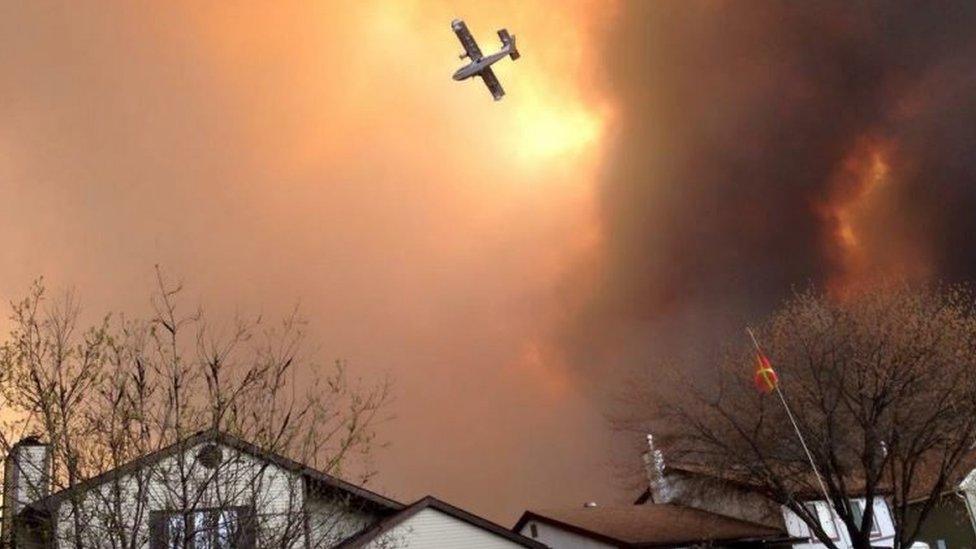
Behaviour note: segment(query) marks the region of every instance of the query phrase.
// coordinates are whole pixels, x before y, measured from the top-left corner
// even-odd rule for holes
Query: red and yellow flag
[[[757,367],[754,376],[754,381],[757,389],[762,393],[769,393],[776,389],[778,382],[778,378],[768,358],[759,350],[757,350]]]

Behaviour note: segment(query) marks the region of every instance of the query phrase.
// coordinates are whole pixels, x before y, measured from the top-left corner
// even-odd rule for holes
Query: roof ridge
[[[26,507],[41,510],[53,510],[72,494],[93,488],[113,479],[135,471],[144,466],[196,445],[209,441],[218,442],[274,463],[284,468],[303,475],[381,506],[396,510],[403,509],[403,504],[394,500],[325,472],[296,461],[273,450],[266,449],[220,429],[212,427],[207,429],[197,431],[191,435],[145,454],[69,487],[62,489],[32,503]]]
[[[785,528],[758,523],[687,505],[667,503],[646,505],[623,505],[591,508],[567,507],[560,510],[526,510],[512,529],[519,532],[531,521],[544,522],[588,538],[620,546],[632,547],[672,546],[676,543],[708,541],[715,542],[751,540],[782,541],[792,539]]]
[[[655,508],[662,508],[669,507],[682,510],[686,510],[706,515],[713,515],[724,520],[734,521],[746,525],[778,531],[786,533],[785,527],[783,528],[741,518],[710,510],[679,503],[669,502],[667,503],[649,503],[640,505],[626,504],[619,504],[593,507],[585,509],[597,512],[601,510],[637,510]],[[576,511],[580,509],[576,507],[566,507],[562,508],[552,508],[530,509],[525,512],[541,516],[545,516],[545,512]]]
[[[506,528],[494,522],[443,501],[432,495],[426,495],[398,512],[383,519],[371,525],[336,545],[334,549],[349,549],[361,547],[394,528],[401,523],[425,509],[432,508],[462,521],[491,532],[522,545],[536,549],[546,549],[545,545]]]

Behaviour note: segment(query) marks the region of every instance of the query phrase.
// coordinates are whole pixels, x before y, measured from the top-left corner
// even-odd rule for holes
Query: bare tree
[[[82,328],[80,305],[72,294],[50,305],[39,282],[25,300],[12,305],[12,331],[0,351],[0,390],[5,408],[14,412],[0,428],[0,443],[8,453],[15,439],[32,432],[50,443],[52,489],[68,494],[54,518],[59,546],[121,548],[154,547],[324,547],[362,527],[368,511],[326,481],[308,484],[303,466],[332,475],[354,475],[353,482],[365,483],[373,473],[369,457],[376,444],[375,430],[389,400],[389,382],[370,384],[351,378],[342,361],[323,368],[304,354],[304,321],[295,313],[272,325],[259,318],[237,320],[224,331],[210,323],[200,309],[184,315],[177,305],[180,285],[170,285],[159,275],[150,318],[143,320],[106,317],[92,327]],[[205,443],[199,433],[226,433],[247,446]],[[165,450],[168,457],[135,469],[119,469],[139,457]],[[104,472],[125,470],[91,489],[69,490]],[[254,453],[288,458],[281,462],[254,459]],[[195,440],[198,446],[180,446]]]
[[[966,288],[917,288],[887,285],[839,301],[812,291],[793,296],[757,333],[781,380],[781,386],[824,478],[832,506],[857,549],[869,548],[875,500],[887,497],[895,520],[895,549],[911,545],[932,508],[973,446],[976,429],[976,313],[972,294]],[[620,429],[659,433],[671,460],[697,464],[720,473],[730,480],[753,486],[770,501],[791,509],[828,548],[836,546],[813,511],[802,504],[821,492],[777,395],[762,395],[751,386],[756,356],[744,334],[741,343],[720,354],[713,367],[693,378],[671,365],[656,369],[655,386],[630,392],[625,401],[627,411],[615,421]],[[862,512],[851,504],[852,493],[867,500]],[[910,501],[925,500],[915,513],[908,513]]]

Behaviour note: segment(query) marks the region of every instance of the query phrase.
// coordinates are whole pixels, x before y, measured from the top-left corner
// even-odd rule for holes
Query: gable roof
[[[664,469],[665,476],[670,473],[706,480],[716,481],[734,488],[745,491],[768,495],[769,489],[756,483],[746,475],[729,470],[721,470],[705,465],[690,463],[679,463],[677,464],[667,464]],[[824,500],[821,492],[811,489],[801,489],[794,492],[795,496],[801,500],[807,501]],[[862,481],[855,479],[848,479],[848,482],[856,482],[854,486],[847,491],[847,497],[861,497],[865,495],[865,488]],[[650,488],[645,488],[635,501],[636,506],[652,502]],[[891,493],[887,486],[878,486],[874,489],[877,495],[882,495]],[[814,485],[815,481],[812,476],[809,480],[810,486]]]
[[[136,471],[146,466],[206,442],[220,444],[269,462],[289,471],[302,475],[328,490],[349,495],[365,503],[384,510],[397,511],[404,508],[404,504],[305,465],[221,431],[212,429],[200,432],[168,446],[135,459],[116,468],[90,478],[71,487],[57,492],[32,503],[29,507],[40,511],[53,511],[64,501],[75,495]]]
[[[525,537],[488,520],[453,506],[432,496],[426,496],[397,513],[377,522],[339,544],[334,549],[362,548],[424,509],[434,509],[476,527],[486,530],[524,547],[535,549],[546,549],[545,545]]]
[[[530,521],[542,522],[587,538],[622,547],[662,547],[701,544],[770,543],[788,542],[793,540],[785,530],[684,506],[672,504],[650,504],[644,505],[581,507],[532,511],[526,511],[512,529],[519,532]]]
[[[725,485],[741,490],[760,493],[765,493],[764,488],[748,481],[739,475],[735,475],[728,472],[721,472],[714,468],[703,465],[684,463],[677,464],[667,463],[664,468],[664,475],[676,474],[680,476],[691,477],[711,481],[717,481]],[[639,497],[635,500],[634,505],[653,503],[651,492],[649,488],[645,488]]]

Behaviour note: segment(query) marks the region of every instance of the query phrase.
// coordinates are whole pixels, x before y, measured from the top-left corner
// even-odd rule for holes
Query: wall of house
[[[959,487],[963,495],[966,506],[966,513],[970,521],[970,532],[976,532],[976,469],[970,471],[960,484]]]
[[[872,545],[876,547],[893,547],[894,524],[888,505],[882,500],[873,501],[874,509],[874,519],[879,532],[871,541]],[[794,537],[816,539],[804,521],[784,506],[782,510],[786,527],[789,534]],[[849,535],[845,525],[835,515],[833,519],[834,528],[838,536],[836,544],[840,549],[848,549],[852,547]],[[818,541],[814,542],[795,544],[793,549],[824,549],[826,546]],[[821,514],[825,517],[831,516],[828,511],[824,501],[813,502],[820,508]],[[862,498],[850,500],[864,505],[866,501]]]
[[[316,549],[322,549],[334,546],[340,541],[353,535],[381,518],[375,513],[359,507],[347,501],[313,496],[307,498],[309,547]]]
[[[369,549],[455,549],[459,548],[472,549],[524,549],[523,546],[496,534],[473,525],[432,508],[427,508],[420,511],[368,545]]]
[[[77,502],[65,501],[57,512],[58,539],[63,547],[73,540],[76,518],[82,526],[83,546],[95,548],[110,546],[109,534],[121,530],[136,538],[138,546],[149,548],[151,512],[173,510],[236,506],[253,506],[258,526],[257,547],[304,548],[306,531],[304,507],[305,497],[304,481],[301,476],[250,455],[225,446],[220,447],[224,462],[216,469],[206,468],[198,462],[197,455],[207,442],[187,450],[182,457],[172,456],[148,465],[137,472],[106,483],[86,493]],[[328,510],[324,503],[317,508],[319,517],[329,515],[333,521],[341,520],[337,509]]]
[[[696,475],[688,475],[682,472],[673,471],[666,473],[665,480],[667,486],[665,500],[657,503],[675,503],[778,528],[783,528],[783,516],[779,506],[753,491],[741,489],[736,486],[707,477]]]
[[[705,476],[691,475],[678,471],[673,471],[666,474],[667,489],[670,502],[676,503],[779,528],[785,527],[792,537],[814,538],[806,524],[790,510],[775,504],[759,494]],[[874,502],[874,519],[880,532],[872,541],[872,546],[889,547],[893,546],[894,530],[893,520],[888,504],[877,498]],[[834,518],[835,529],[839,536],[836,542],[841,549],[852,547],[846,528],[838,518]],[[819,542],[794,544],[794,549],[825,549],[825,545]],[[824,502],[817,502],[826,518],[829,514]],[[863,505],[866,501],[862,498],[854,500]]]
[[[615,546],[600,542],[546,523],[535,521],[528,521],[519,533],[524,536],[544,544],[553,549],[611,549]],[[532,525],[535,525],[536,537],[532,537]]]
[[[933,549],[976,549],[976,532],[973,527],[971,515],[964,494],[951,493],[945,496],[938,501],[928,514],[916,540],[927,544]],[[917,503],[909,507],[907,511],[908,524],[914,524],[921,509],[922,503]]]

